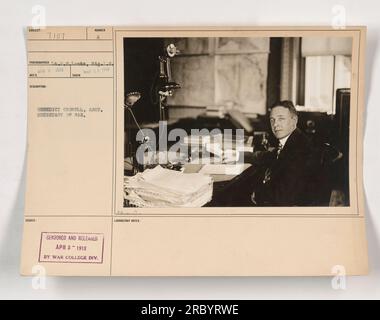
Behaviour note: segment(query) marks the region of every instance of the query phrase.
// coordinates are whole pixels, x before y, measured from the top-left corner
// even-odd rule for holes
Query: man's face
[[[271,128],[273,133],[277,139],[281,139],[287,136],[293,132],[296,128],[297,122],[297,116],[291,113],[287,108],[281,106],[277,106],[272,109],[270,115],[270,120]]]

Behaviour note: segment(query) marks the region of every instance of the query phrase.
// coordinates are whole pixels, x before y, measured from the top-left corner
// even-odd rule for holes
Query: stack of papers
[[[245,169],[246,168],[244,164],[208,164],[204,166],[200,169],[199,173],[210,175],[210,174],[217,175],[238,175],[242,173]]]
[[[143,173],[139,173],[132,177],[125,177],[124,182],[124,196],[129,202],[129,204],[138,207],[200,207],[212,200],[213,182],[212,177],[198,173],[184,173],[163,168],[158,166],[153,169],[146,169]]]
[[[204,146],[206,143],[210,143],[210,135],[191,135],[189,136],[185,136],[183,142],[186,145],[199,145]]]

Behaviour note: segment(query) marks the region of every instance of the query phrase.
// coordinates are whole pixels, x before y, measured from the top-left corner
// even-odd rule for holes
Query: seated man
[[[313,155],[313,148],[307,137],[297,127],[298,116],[295,107],[291,101],[281,101],[272,108],[270,114],[270,123],[273,134],[278,141],[278,147],[270,152],[264,152],[262,160],[262,167],[258,176],[259,178],[251,197],[253,204],[259,206],[300,206],[311,205],[310,200],[310,184],[313,174],[315,175],[317,162]]]

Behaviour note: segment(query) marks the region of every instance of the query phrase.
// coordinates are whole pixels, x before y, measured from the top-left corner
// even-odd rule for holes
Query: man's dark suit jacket
[[[245,207],[254,205],[259,206],[328,206],[331,192],[328,185],[328,175],[325,168],[322,165],[322,151],[320,146],[312,144],[305,135],[297,128],[289,137],[277,160],[277,150],[270,151],[256,151],[252,160],[252,166],[242,173],[241,175],[234,179],[221,190],[217,192],[214,191],[213,199],[209,206],[241,206]],[[270,180],[263,183],[266,172],[270,172]],[[255,205],[251,200],[255,200]]]
[[[310,205],[310,192],[312,177],[315,172],[317,163],[313,153],[313,148],[307,137],[297,128],[291,133],[277,159],[277,149],[272,152],[267,153],[258,183],[255,188],[255,199],[258,206],[301,206]],[[265,179],[265,174],[270,177]]]

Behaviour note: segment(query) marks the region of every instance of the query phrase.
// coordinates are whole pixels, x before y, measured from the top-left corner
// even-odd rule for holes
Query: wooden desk
[[[204,206],[206,207],[226,207],[251,206],[250,195],[252,192],[250,185],[254,182],[254,178],[251,177],[257,172],[256,168],[249,163],[244,163],[244,171],[238,175],[228,175],[224,174],[216,175],[210,175],[213,179],[213,196],[211,201]],[[203,166],[202,164],[186,164],[184,173],[195,173],[200,171]]]
[[[213,179],[214,182],[225,182],[230,181],[236,177],[238,175],[222,174],[210,174],[210,175]],[[196,173],[200,171],[203,167],[205,165],[201,164],[185,164],[185,168],[184,173]],[[244,163],[243,166],[243,172],[251,166],[252,165],[248,163]]]

